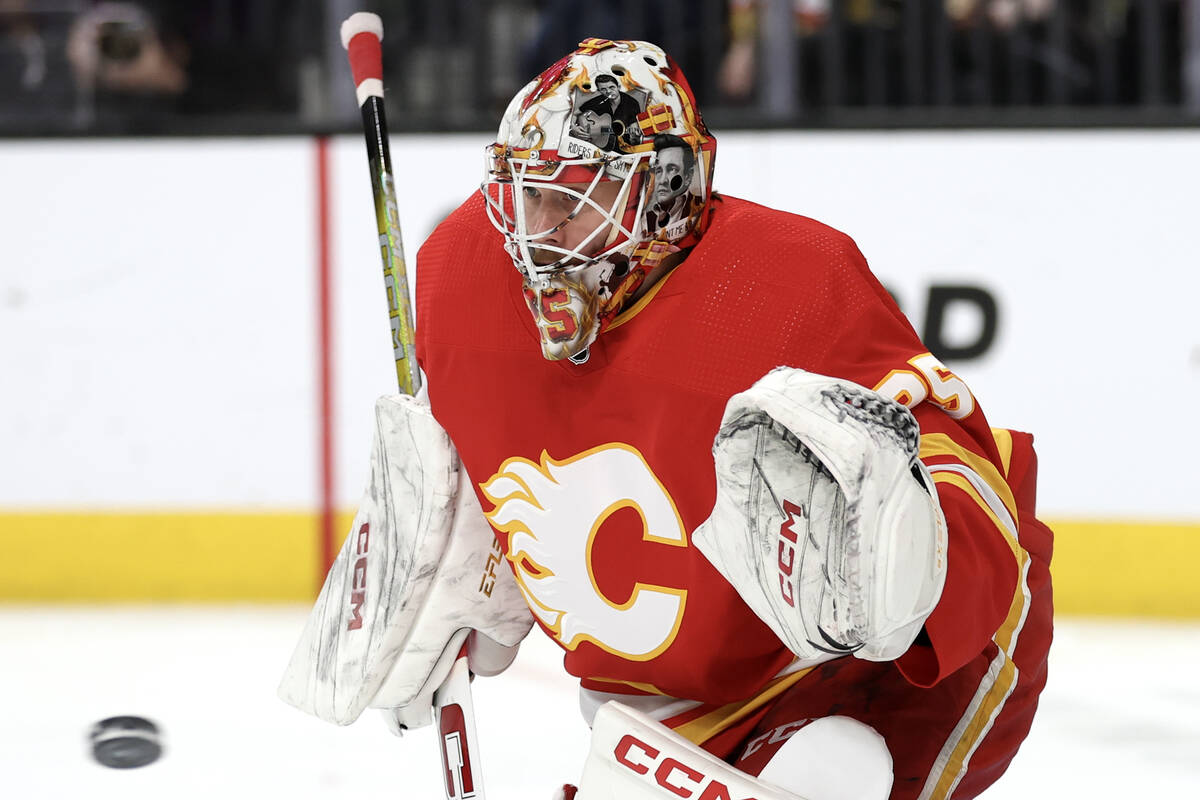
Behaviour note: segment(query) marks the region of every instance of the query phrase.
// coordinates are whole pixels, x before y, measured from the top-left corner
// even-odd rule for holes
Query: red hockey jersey
[[[689,541],[690,533],[711,513],[716,489],[711,448],[727,399],[783,364],[851,380],[893,396],[913,408],[922,430],[922,458],[933,471],[948,525],[948,574],[942,599],[925,626],[925,635],[895,664],[910,684],[930,687],[970,662],[998,664],[988,671],[1000,704],[1012,693],[1018,662],[1035,704],[1050,636],[1048,589],[1049,531],[1033,522],[1033,457],[1029,435],[992,430],[966,385],[929,353],[847,236],[810,219],[728,197],[716,197],[711,226],[687,259],[599,337],[584,365],[544,360],[519,279],[477,197],[467,201],[436,229],[418,254],[417,355],[427,375],[432,409],[455,443],[539,623],[565,650],[565,667],[590,690],[663,695],[700,701],[705,709],[745,703],[775,686],[794,658]],[[1048,586],[1044,606],[1031,614],[1031,599],[1039,584]],[[691,735],[702,741],[722,728],[717,725]]]

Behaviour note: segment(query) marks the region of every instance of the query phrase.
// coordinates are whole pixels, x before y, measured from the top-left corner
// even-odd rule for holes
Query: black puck
[[[144,766],[152,763],[160,757],[162,749],[157,726],[148,719],[135,716],[115,716],[97,722],[92,728],[90,735],[93,756],[101,764],[111,768],[124,769]]]

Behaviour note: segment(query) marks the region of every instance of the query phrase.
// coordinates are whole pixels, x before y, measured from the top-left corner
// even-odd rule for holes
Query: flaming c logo
[[[634,661],[650,660],[664,651],[676,637],[684,612],[686,590],[637,582],[628,601],[618,604],[603,595],[596,582],[591,555],[593,543],[605,520],[622,508],[636,509],[643,523],[642,541],[686,548],[686,531],[672,499],[639,452],[627,445],[616,443],[599,446],[560,462],[543,453],[539,464],[523,458],[509,458],[481,488],[495,507],[486,514],[496,528],[510,534],[508,558],[515,567],[517,581],[531,610],[567,649],[574,649],[583,641],[589,641],[605,650]]]

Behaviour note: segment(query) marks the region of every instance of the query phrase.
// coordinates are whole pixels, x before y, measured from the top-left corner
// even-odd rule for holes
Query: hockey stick
[[[391,326],[395,362],[400,391],[411,396],[420,390],[421,380],[413,346],[414,332],[389,148],[388,133],[384,109],[381,41],[383,36],[382,20],[374,13],[357,12],[341,23],[341,40],[347,50],[362,115]],[[434,696],[434,721],[438,731],[446,800],[485,800],[481,776],[466,646],[464,642],[449,675]]]
[[[350,16],[341,26],[341,41],[347,50],[362,115],[375,211],[391,327],[393,348],[400,391],[408,395],[415,395],[420,389],[421,379],[413,348],[414,330],[391,162],[383,96],[381,39],[383,35],[382,21],[377,14],[358,12]]]

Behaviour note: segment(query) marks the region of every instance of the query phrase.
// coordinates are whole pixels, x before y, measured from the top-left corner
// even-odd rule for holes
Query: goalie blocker
[[[693,542],[735,588],[747,604],[803,662],[816,663],[849,654],[872,661],[891,661],[907,651],[940,597],[946,574],[946,527],[931,476],[917,457],[920,430],[910,411],[902,405],[851,382],[781,366],[729,401],[713,448],[718,491],[713,513],[694,533]]]
[[[329,573],[279,687],[280,698],[302,710],[342,726],[355,721],[366,707],[388,709],[388,722],[395,731],[430,724],[433,695],[451,670],[465,641],[472,670],[485,676],[503,671],[515,656],[517,646],[532,627],[532,617],[507,566],[449,437],[425,404],[413,397],[384,396],[375,403],[376,429],[372,451],[370,480],[349,534]]]

